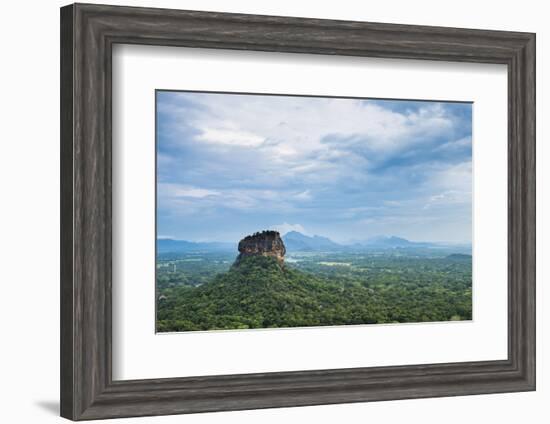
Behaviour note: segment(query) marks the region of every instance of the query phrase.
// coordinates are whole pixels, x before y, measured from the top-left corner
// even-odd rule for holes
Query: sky
[[[294,230],[310,235],[322,235],[341,243],[357,242],[380,236],[397,236],[416,241],[470,243],[472,230],[472,103],[231,94],[196,92],[157,91],[157,237],[196,241],[219,241],[236,242],[247,234],[272,228],[283,233]]]

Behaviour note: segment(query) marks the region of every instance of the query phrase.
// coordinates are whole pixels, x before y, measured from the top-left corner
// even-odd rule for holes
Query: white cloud
[[[339,139],[351,138],[360,141],[360,145],[372,152],[387,153],[403,150],[416,143],[422,143],[434,136],[444,134],[453,129],[453,120],[445,114],[445,110],[441,105],[428,103],[416,112],[398,113],[370,101],[343,99],[264,96],[218,95],[199,93],[187,94],[181,98],[199,105],[189,114],[186,108],[174,107],[171,111],[174,123],[181,122],[181,134],[187,134],[190,126],[199,132],[193,139],[195,143],[207,143],[211,145],[247,147],[256,149],[257,156],[274,163],[283,162],[292,170],[291,177],[318,171],[332,165],[335,160],[349,155],[350,145],[333,143],[329,145],[324,141],[327,136]],[[188,136],[179,138],[185,143],[193,142]],[[261,167],[261,163],[250,163],[251,168]]]
[[[199,140],[214,144],[220,144],[237,146],[254,147],[263,144],[264,138],[253,133],[245,131],[226,128],[202,128],[202,134],[196,137]]]
[[[467,161],[452,165],[438,171],[433,174],[431,183],[435,188],[439,188],[443,190],[461,192],[471,193],[472,189],[472,164],[471,159]]]
[[[312,198],[312,195],[309,189],[295,194],[293,197],[298,200],[304,200],[304,201],[313,199]]]
[[[469,147],[471,147],[472,141],[472,139],[469,135],[468,137],[464,137],[457,140],[450,141],[439,146],[436,150],[441,151],[446,151],[450,152]]]
[[[309,194],[308,190],[301,192],[261,189],[226,189],[222,188],[210,189],[192,186],[164,183],[160,183],[158,193],[159,208],[169,210],[174,214],[185,216],[195,214],[209,214],[211,210],[221,207],[240,211],[255,210],[269,205],[270,211],[291,212],[294,207],[289,203],[289,199],[297,198],[301,200],[307,200]]]
[[[175,184],[159,184],[159,194],[179,198],[183,197],[194,198],[203,198],[211,196],[216,196],[220,194],[218,191],[197,187],[190,186],[186,186]]]
[[[160,109],[165,125],[161,128],[165,150],[159,152],[160,181],[180,184],[159,184],[159,208],[179,217],[197,216],[197,223],[186,220],[186,225],[194,231],[210,216],[234,222],[248,222],[251,211],[265,218],[265,223],[284,222],[273,227],[283,233],[294,230],[304,233],[302,225],[283,221],[300,221],[313,232],[324,234],[328,231],[354,234],[353,222],[361,223],[358,231],[387,232],[392,233],[409,225],[423,231],[435,221],[443,223],[446,216],[465,214],[471,199],[472,170],[468,149],[471,139],[467,124],[452,108],[436,103],[419,103],[407,110],[390,103],[344,99],[240,95],[219,95],[198,93],[173,94]],[[327,221],[327,229],[316,228],[314,222],[319,219]],[[168,152],[179,160],[169,163]],[[326,218],[317,216],[321,207]]]
[[[471,160],[431,170],[429,179],[425,182],[425,190],[429,193],[424,199],[424,204],[422,208],[425,210],[450,206],[454,207],[471,205],[472,201],[472,165]]]
[[[299,232],[303,234],[307,234],[303,226],[299,224],[290,224],[286,222],[284,222],[284,223],[272,226],[273,229],[277,231],[282,235],[284,235],[289,232],[294,231],[295,231]]]
[[[431,195],[424,207],[424,209],[428,209],[433,207],[442,206],[454,205],[465,204],[471,203],[471,191],[465,191],[449,190],[435,195]]]

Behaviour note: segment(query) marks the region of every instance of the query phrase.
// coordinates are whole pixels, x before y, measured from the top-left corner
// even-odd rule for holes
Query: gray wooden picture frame
[[[535,34],[528,33],[479,30],[188,11],[75,4],[61,8],[61,385],[61,416],[76,420],[281,407],[535,390]],[[112,219],[111,74],[112,46],[117,43],[267,51],[505,64],[508,70],[508,360],[267,373],[123,381],[113,381],[111,355]]]

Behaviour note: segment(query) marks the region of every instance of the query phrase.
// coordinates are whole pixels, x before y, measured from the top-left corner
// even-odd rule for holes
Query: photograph
[[[550,35],[548,4],[540,1],[435,1],[331,2],[232,0],[108,0],[77,2],[34,0],[3,2],[2,131],[2,305],[2,422],[9,424],[65,424],[70,422],[116,424],[442,424],[543,424],[550,415],[550,118]]]
[[[461,321],[472,321],[472,102],[308,96],[302,95],[156,90],[156,329],[158,333],[197,331]]]

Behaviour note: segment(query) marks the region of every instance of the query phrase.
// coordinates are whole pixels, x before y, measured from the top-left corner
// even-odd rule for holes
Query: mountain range
[[[237,243],[213,242],[193,242],[184,240],[180,240],[163,238],[164,239],[157,239],[157,253],[176,253],[199,252],[236,251],[237,247]]]
[[[296,231],[290,231],[282,237],[286,248],[289,252],[296,251],[329,251],[342,250],[344,246],[334,242],[328,238],[316,235],[312,236],[308,236]]]
[[[472,248],[467,245],[447,245],[438,243],[420,242],[416,242],[395,236],[380,236],[367,239],[363,241],[356,241],[352,244],[339,244],[326,237],[317,235],[309,236],[296,231],[291,231],[282,236],[287,252],[346,252],[377,250],[406,249],[441,249],[450,248],[457,249],[466,253]],[[228,251],[233,252],[237,250],[237,243],[219,242],[194,242],[182,240],[170,239],[157,239],[157,253],[180,253],[203,252],[221,252]]]

